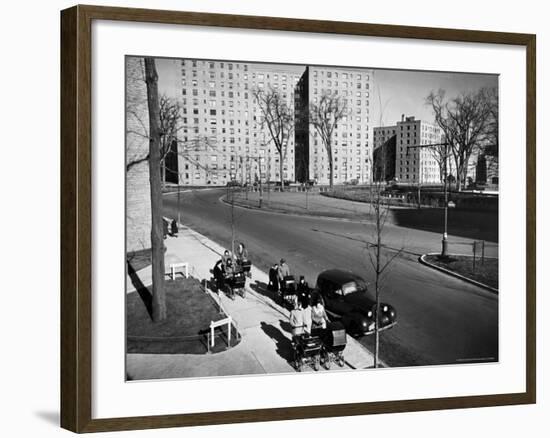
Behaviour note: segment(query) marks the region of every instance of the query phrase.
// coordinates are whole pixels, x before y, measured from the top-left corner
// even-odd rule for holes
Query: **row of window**
[[[208,68],[212,69],[216,68],[217,63],[219,68],[227,68],[231,71],[235,65],[235,69],[240,69],[241,65],[243,67],[244,71],[248,71],[248,65],[246,64],[235,63],[235,64],[231,63],[211,61],[192,60],[188,60],[182,59],[181,62],[184,67],[188,61],[192,64],[190,65],[195,68],[199,66],[208,66]]]
[[[328,78],[333,78],[351,79],[355,78],[357,80],[361,80],[364,78],[367,82],[369,79],[369,74],[364,74],[364,76],[360,73],[350,73],[344,72],[332,71],[318,70],[316,69],[312,71],[314,79],[320,76],[325,76]]]
[[[216,173],[201,172],[199,171],[193,174],[189,173],[184,173],[183,177],[187,180],[193,179],[193,178],[198,180],[203,179],[212,180],[215,184],[218,179],[228,180],[240,180],[243,175],[243,180],[247,180],[251,177],[254,178],[258,176],[258,174],[252,175],[246,175],[236,172],[229,172],[226,170],[225,172],[219,175]],[[272,172],[270,176],[263,170],[259,175],[261,179],[265,181],[268,177],[274,179],[278,181],[280,173],[278,172]],[[283,179],[289,179],[289,173],[283,173]],[[294,178],[291,173],[290,179]],[[248,178],[244,178],[245,175]]]

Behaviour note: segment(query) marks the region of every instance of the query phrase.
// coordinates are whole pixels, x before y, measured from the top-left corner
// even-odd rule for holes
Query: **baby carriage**
[[[342,368],[344,365],[344,350],[346,346],[346,332],[342,323],[338,321],[333,322],[329,322],[326,329],[322,329],[321,340],[322,338],[322,347],[320,355],[323,366],[328,370],[333,362],[338,364]]]
[[[282,304],[288,304],[292,306],[296,300],[296,284],[295,279],[293,275],[289,275],[284,277],[280,285],[279,296]]]
[[[238,259],[237,262],[238,266],[240,266],[245,275],[250,278],[251,276],[251,267],[252,265],[250,260],[248,259]]]
[[[235,298],[235,294],[237,293],[245,299],[246,291],[245,286],[246,282],[246,278],[243,269],[236,269],[226,273],[225,278],[225,282],[229,290],[229,297],[234,300]]]
[[[306,364],[311,366],[315,371],[319,371],[321,357],[320,356],[323,344],[319,336],[305,333],[300,335],[294,336],[293,340],[294,358],[294,366],[297,371],[301,372]]]

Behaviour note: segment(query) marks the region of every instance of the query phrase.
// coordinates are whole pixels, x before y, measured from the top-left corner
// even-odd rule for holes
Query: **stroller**
[[[301,372],[306,364],[311,366],[315,371],[319,371],[321,360],[321,353],[323,345],[320,337],[314,334],[309,334],[305,333],[300,335],[295,336],[292,343],[294,352],[294,366],[297,371]]]
[[[320,335],[322,340],[322,347],[320,355],[322,364],[327,370],[331,368],[332,362],[337,363],[340,367],[344,367],[344,350],[346,346],[346,332],[342,323],[338,321],[328,323],[326,329],[318,329],[322,331]]]
[[[245,283],[246,285],[246,278],[243,269],[237,269],[230,271],[225,274],[225,283],[229,290],[229,296],[233,301],[235,298],[235,294],[238,293],[243,298],[245,298],[246,292]]]
[[[250,260],[248,259],[237,259],[237,266],[241,268],[245,275],[250,278],[251,276],[251,267],[252,265]]]
[[[281,303],[284,305],[286,304],[292,307],[295,302],[297,297],[296,294],[297,290],[296,287],[296,283],[295,279],[293,275],[289,275],[284,277],[280,285],[279,295]]]

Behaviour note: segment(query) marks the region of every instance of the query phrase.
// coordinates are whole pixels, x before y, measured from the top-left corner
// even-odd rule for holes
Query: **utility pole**
[[[244,172],[243,161],[243,157],[241,154],[239,157],[240,164],[241,176],[241,186],[245,185],[244,184],[245,179],[244,178]]]
[[[259,183],[259,208],[262,208],[263,198],[262,176],[262,162],[260,157],[258,163]]]
[[[235,217],[234,200],[235,186],[232,186],[231,189],[231,254],[232,268],[233,270],[235,259],[234,261],[235,247]]]
[[[448,201],[447,178],[447,172],[448,150],[448,143],[444,143],[445,152],[444,155],[444,203],[445,201],[444,210],[444,231],[442,239],[442,250],[441,257],[447,257],[448,253],[447,229],[448,219]]]
[[[262,162],[262,157],[258,155],[259,156],[252,156],[251,158],[255,161],[257,168],[257,172],[259,187],[259,208],[262,208],[263,198],[262,176],[262,168],[261,170]]]
[[[271,155],[272,154],[268,153],[268,164],[267,169],[268,167],[267,178],[267,184],[268,200],[268,204],[270,201],[270,185],[271,167]]]
[[[409,148],[414,149],[431,148],[444,146],[444,203],[445,201],[444,210],[444,230],[442,238],[442,246],[441,257],[447,257],[448,253],[447,229],[448,225],[448,206],[449,202],[448,200],[447,177],[447,172],[448,150],[449,142],[443,142],[441,143],[414,145],[407,146],[407,153]],[[420,205],[420,167],[419,169],[419,180],[418,193],[419,207]]]

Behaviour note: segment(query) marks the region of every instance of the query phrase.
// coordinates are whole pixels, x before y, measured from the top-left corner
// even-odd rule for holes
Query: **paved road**
[[[388,248],[384,253],[388,258],[395,254],[394,249],[404,248],[405,252],[394,259],[384,279],[383,301],[391,303],[398,312],[398,325],[381,334],[381,358],[391,366],[429,365],[498,360],[498,299],[496,295],[421,265],[417,260],[418,254],[439,250],[441,236],[435,233],[392,226],[385,227],[383,240]],[[374,226],[346,221],[279,214],[247,209],[235,208],[233,212],[237,239],[245,242],[254,264],[264,270],[281,257],[286,258],[295,274],[303,274],[311,285],[315,284],[316,277],[322,270],[334,267],[347,268],[362,274],[370,281],[373,277],[366,242],[374,240]],[[218,199],[225,193],[225,189],[194,191],[182,193],[180,202],[181,222],[228,248],[231,240],[231,208]],[[164,195],[165,216],[177,218],[177,195]],[[369,349],[373,350],[373,335],[360,339]]]

